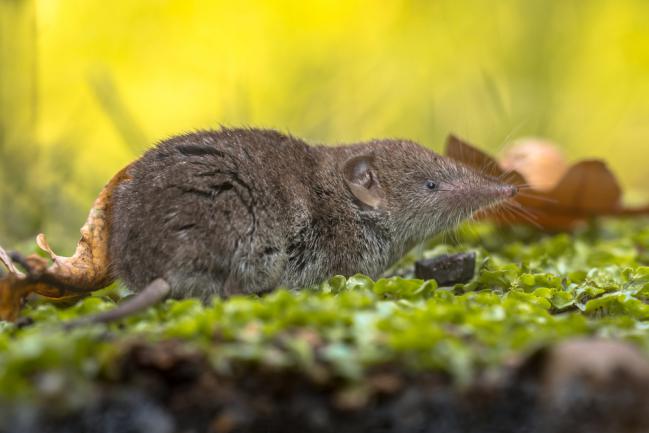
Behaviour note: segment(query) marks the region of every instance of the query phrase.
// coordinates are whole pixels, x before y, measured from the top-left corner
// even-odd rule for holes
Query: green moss
[[[66,332],[59,326],[61,321],[112,308],[114,304],[106,295],[87,298],[65,310],[46,303],[31,306],[25,311],[36,323],[20,329],[5,323],[0,326],[0,395],[7,397],[57,395],[73,386],[75,390],[89,389],[96,380],[108,377],[127,344],[134,339],[158,340],[179,339],[205,352],[214,366],[225,374],[239,362],[253,362],[275,367],[298,369],[313,377],[332,376],[361,381],[368,368],[385,363],[398,364],[413,371],[432,370],[447,373],[459,383],[468,383],[480,371],[499,368],[507,361],[545,345],[573,336],[597,335],[628,340],[649,352],[649,255],[649,225],[642,221],[611,221],[578,234],[546,236],[530,231],[499,231],[488,225],[474,226],[471,231],[462,230],[458,236],[463,244],[432,244],[419,253],[429,257],[443,252],[473,250],[478,253],[478,273],[469,284],[439,288],[435,282],[396,277],[373,281],[365,276],[335,277],[317,287],[297,292],[279,290],[263,297],[235,297],[205,305],[193,299],[178,301],[170,300],[118,325],[98,325]],[[405,276],[414,258],[413,252],[396,268]]]

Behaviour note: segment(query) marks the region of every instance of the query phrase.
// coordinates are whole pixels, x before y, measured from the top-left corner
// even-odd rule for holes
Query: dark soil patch
[[[61,413],[49,407],[6,405],[2,408],[2,432],[41,433],[84,432],[103,433],[177,433],[203,432],[226,433],[260,432],[267,433],[360,433],[364,432],[383,433],[489,433],[575,433],[639,433],[649,431],[649,383],[642,367],[620,349],[594,346],[598,353],[607,351],[596,367],[592,366],[592,354],[580,349],[588,358],[576,359],[560,347],[537,354],[495,382],[483,381],[461,390],[440,374],[408,374],[395,366],[386,366],[369,374],[362,386],[331,379],[322,382],[291,371],[275,371],[253,366],[242,366],[226,375],[217,373],[200,353],[180,343],[161,343],[156,345],[140,344],[132,346],[112,376],[101,383],[96,398],[79,410]]]

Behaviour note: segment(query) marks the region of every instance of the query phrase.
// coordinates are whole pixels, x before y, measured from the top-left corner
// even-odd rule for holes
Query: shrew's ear
[[[351,158],[345,162],[342,168],[343,177],[352,194],[364,205],[376,209],[383,203],[384,194],[373,167],[374,158],[372,154],[356,156]]]

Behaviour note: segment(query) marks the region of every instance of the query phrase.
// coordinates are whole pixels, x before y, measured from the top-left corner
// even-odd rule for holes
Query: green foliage
[[[432,370],[447,373],[459,384],[470,382],[477,373],[490,369],[496,371],[507,361],[521,357],[541,346],[573,336],[596,335],[629,340],[649,352],[649,336],[646,331],[649,318],[649,260],[644,252],[649,246],[649,229],[643,222],[611,222],[576,235],[543,236],[533,233],[500,232],[486,225],[461,235],[464,245],[436,245],[422,253],[427,256],[443,251],[476,250],[480,259],[476,278],[468,284],[439,288],[435,282],[399,277],[384,278],[375,282],[363,275],[335,276],[320,286],[298,291],[279,290],[262,297],[237,296],[227,300],[215,299],[207,306],[194,299],[168,301],[141,314],[126,319],[123,325],[99,325],[63,332],[60,322],[112,308],[114,302],[104,295],[91,297],[63,310],[47,303],[35,304],[25,312],[35,323],[22,329],[4,322],[0,331],[0,394],[6,397],[29,396],[36,392],[39,396],[83,405],[83,395],[97,379],[108,378],[126,346],[134,340],[181,340],[207,355],[214,367],[226,375],[237,363],[257,363],[272,367],[297,369],[315,378],[337,377],[352,381],[361,380],[366,369],[386,363],[397,364],[410,371]],[[530,236],[537,239],[533,242],[520,240]],[[403,263],[413,262],[411,255]]]

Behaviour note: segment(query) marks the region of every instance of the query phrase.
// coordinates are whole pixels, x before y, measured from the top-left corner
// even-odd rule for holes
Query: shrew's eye
[[[438,189],[438,184],[435,182],[431,180],[427,180],[425,186],[426,184],[426,188],[432,191],[434,191]]]

